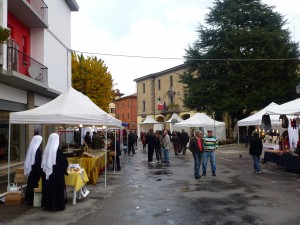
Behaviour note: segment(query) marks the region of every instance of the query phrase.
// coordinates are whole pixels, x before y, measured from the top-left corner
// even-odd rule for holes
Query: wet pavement
[[[215,177],[209,172],[198,180],[194,179],[193,168],[193,158],[190,152],[185,155],[175,156],[174,152],[170,151],[170,164],[158,163],[147,165],[147,153],[142,151],[141,146],[136,150],[137,154],[124,157],[122,164],[122,170],[117,172],[108,171],[107,180],[107,186],[104,185],[104,175],[101,175],[96,185],[86,185],[90,193],[86,198],[78,200],[76,205],[72,205],[71,188],[68,188],[68,203],[64,212],[51,212],[29,206],[24,204],[19,206],[10,206],[0,205],[0,224],[60,224],[77,225],[82,224],[99,225],[106,225],[172,224],[177,225],[202,224],[209,225],[218,224],[235,225],[266,224],[279,225],[284,224],[293,225],[299,224],[300,216],[298,205],[300,201],[300,174],[289,172],[271,163],[262,165],[263,174],[253,174],[252,159],[248,154],[248,148],[234,144],[221,146],[217,151],[217,176]]]

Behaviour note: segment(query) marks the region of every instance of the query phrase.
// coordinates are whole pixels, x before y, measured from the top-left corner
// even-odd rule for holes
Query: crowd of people
[[[158,130],[154,133],[153,129],[151,129],[146,133],[141,132],[141,138],[143,146],[143,151],[149,150],[148,151],[148,163],[151,164],[155,163],[153,159],[154,153],[155,153],[156,162],[158,163],[160,162],[169,163],[169,152],[173,146],[174,151],[175,155],[179,155],[181,153],[185,156],[187,145],[189,141],[189,135],[185,131],[183,128],[181,132],[175,132],[175,131],[171,133],[169,130],[160,131]]]

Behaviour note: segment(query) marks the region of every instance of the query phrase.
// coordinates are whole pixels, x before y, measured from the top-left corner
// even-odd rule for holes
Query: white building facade
[[[7,41],[0,43],[0,170],[4,168],[7,163],[8,145],[8,135],[9,113],[30,109],[44,104],[50,101],[66,90],[71,86],[71,12],[80,10],[76,0],[0,0],[0,27],[10,29],[10,36]],[[34,130],[41,130],[41,125],[32,126],[24,125],[12,125],[11,132],[11,156],[12,164],[23,163],[29,142]]]

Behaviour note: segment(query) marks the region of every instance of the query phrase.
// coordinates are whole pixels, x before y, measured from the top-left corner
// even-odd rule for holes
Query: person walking
[[[194,171],[195,179],[199,179],[201,177],[200,174],[200,169],[202,161],[203,155],[203,148],[204,150],[203,142],[203,138],[202,131],[196,130],[195,135],[195,136],[191,138],[189,145],[189,148],[192,153],[193,153],[194,161]]]
[[[207,166],[208,159],[210,159],[211,169],[213,177],[214,176],[216,176],[216,165],[215,150],[216,150],[218,146],[218,142],[215,136],[213,136],[213,134],[212,130],[208,130],[207,132],[207,136],[204,139],[204,149],[203,158],[203,162],[202,166],[203,172],[202,176],[206,176]]]
[[[176,132],[173,131],[171,140],[173,144],[175,155],[179,155],[178,152],[180,146],[180,142],[179,137],[178,137]]]
[[[183,154],[184,156],[186,152],[186,148],[188,141],[189,143],[189,137],[187,133],[183,128],[182,131],[179,136],[181,147]]]
[[[24,174],[28,177],[27,182],[25,201],[30,205],[33,205],[34,193],[34,188],[37,188],[38,186],[39,181],[42,175],[41,163],[42,159],[42,153],[40,148],[43,137],[39,135],[35,135],[32,139],[28,148],[28,149],[24,163]]]
[[[257,174],[261,174],[260,159],[261,153],[262,155],[262,150],[263,146],[262,141],[259,137],[258,133],[255,131],[254,131],[251,138],[250,143],[249,154],[252,156],[253,160],[254,172]]]
[[[164,160],[165,163],[169,163],[169,150],[171,146],[171,140],[169,134],[167,130],[165,130],[164,133],[163,143],[163,147],[161,148],[163,148]]]

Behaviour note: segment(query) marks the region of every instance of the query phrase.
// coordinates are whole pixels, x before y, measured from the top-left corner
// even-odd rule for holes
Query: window
[[[162,80],[158,79],[158,90],[161,90],[161,81]]]
[[[145,110],[146,106],[146,104],[144,100],[143,103],[143,112],[147,111]]]
[[[124,120],[124,112],[122,115],[122,119]]]
[[[143,83],[143,93],[145,93],[145,83]]]
[[[174,77],[170,76],[170,87],[173,87],[173,78]]]
[[[128,120],[130,117],[130,113],[128,111]]]
[[[113,108],[111,108],[110,111],[110,113],[115,113],[115,109]]]
[[[117,108],[119,108],[119,103],[117,103]]]
[[[119,114],[117,114],[117,119],[119,119]]]

